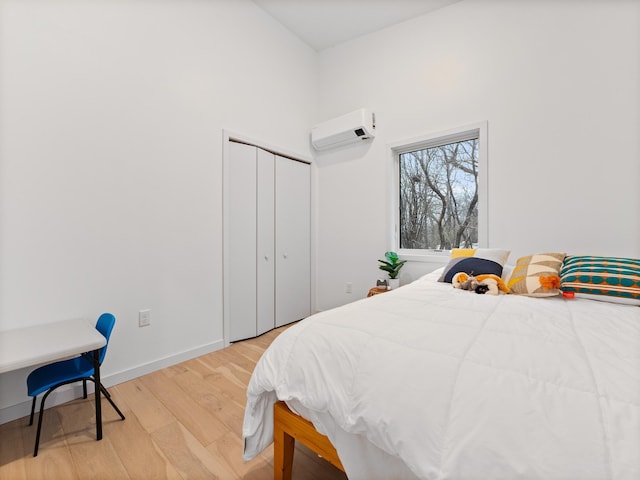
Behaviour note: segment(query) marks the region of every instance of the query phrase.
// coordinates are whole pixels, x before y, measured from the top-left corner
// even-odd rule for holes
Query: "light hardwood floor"
[[[143,479],[245,479],[256,480],[273,478],[273,448],[269,447],[251,462],[243,463],[241,433],[247,386],[252,371],[261,354],[283,329],[277,329],[258,338],[236,343],[227,348],[138,378],[109,388],[115,402],[127,417],[122,422],[107,402],[103,401],[103,440],[95,441],[95,421],[92,396],[86,400],[79,399],[47,410],[44,417],[38,457],[32,457],[36,426],[28,427],[28,416],[0,426],[0,480]],[[346,475],[301,445],[297,445],[294,461],[293,478],[299,480],[345,479]]]

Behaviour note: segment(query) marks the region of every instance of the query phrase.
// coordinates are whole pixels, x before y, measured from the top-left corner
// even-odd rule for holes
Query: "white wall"
[[[220,1],[144,0],[45,1],[1,0],[0,15],[0,330],[70,318],[96,319],[105,310],[118,317],[104,370],[107,380],[118,381],[145,368],[222,347],[222,128],[229,129],[308,157],[308,129],[313,122],[318,78],[316,53],[247,0]],[[29,370],[0,375],[0,422],[27,413],[25,377]],[[137,328],[139,309],[151,309],[152,326]]]
[[[363,297],[380,273],[376,261],[392,245],[389,229],[390,163],[386,144],[487,119],[489,126],[489,245],[513,248],[515,255],[550,249],[640,257],[640,6],[633,0],[522,2],[466,0],[422,17],[317,54],[247,0],[71,1],[0,0],[0,330],[79,316],[93,321],[102,311],[111,311],[119,318],[103,373],[113,380],[222,345],[222,128],[307,156],[309,125],[363,106],[374,109],[379,123],[376,141],[316,156],[316,306],[324,309]],[[27,413],[25,378],[27,370],[0,375],[0,422]],[[401,277],[407,282],[435,265],[407,264]],[[137,310],[151,308],[153,325],[137,328]],[[353,294],[344,294],[344,282],[353,282]]]
[[[637,1],[556,2],[469,0],[322,52],[319,115],[321,121],[363,106],[374,110],[377,117],[377,138],[371,143],[320,155],[315,159],[318,171],[318,309],[325,309],[363,297],[381,274],[376,261],[393,245],[389,229],[390,163],[387,144],[484,120],[488,121],[489,246],[512,248],[511,262],[521,255],[549,251],[640,257],[640,6]],[[407,282],[436,265],[408,264],[401,275]],[[344,294],[344,282],[353,282],[353,294]]]

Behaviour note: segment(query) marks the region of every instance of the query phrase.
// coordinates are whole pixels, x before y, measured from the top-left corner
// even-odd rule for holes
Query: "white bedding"
[[[317,430],[327,435],[335,446],[350,479],[397,478],[454,479],[640,479],[640,308],[581,299],[533,298],[511,295],[478,295],[436,282],[437,272],[396,290],[314,315],[283,332],[263,355],[250,380],[243,430],[246,461],[273,442],[272,407],[277,397],[314,423]]]

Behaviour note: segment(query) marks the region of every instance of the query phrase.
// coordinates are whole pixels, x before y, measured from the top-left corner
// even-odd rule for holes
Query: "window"
[[[486,227],[486,193],[483,188],[483,181],[486,177],[486,123],[472,128],[464,128],[433,136],[429,136],[409,142],[402,142],[392,147],[396,170],[395,185],[397,207],[395,226],[397,247],[401,253],[425,253],[429,251],[447,251],[453,248],[472,248],[486,243]]]

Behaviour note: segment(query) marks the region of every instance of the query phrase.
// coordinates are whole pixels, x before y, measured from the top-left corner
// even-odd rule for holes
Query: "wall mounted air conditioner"
[[[313,147],[317,150],[323,150],[363,140],[370,139],[375,137],[375,114],[367,109],[360,109],[355,111],[327,121],[313,127],[311,131],[311,140]]]

